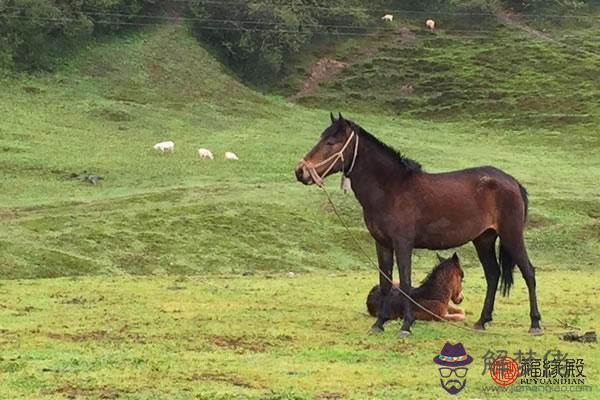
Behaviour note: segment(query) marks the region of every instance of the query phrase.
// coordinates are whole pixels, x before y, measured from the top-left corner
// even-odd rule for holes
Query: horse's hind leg
[[[492,321],[492,316],[497,288],[500,276],[500,268],[497,259],[495,249],[495,242],[497,237],[497,233],[491,229],[482,234],[473,241],[480,261],[483,267],[487,284],[486,295],[480,318],[474,325],[474,329],[485,330],[485,323]]]
[[[380,285],[380,302],[376,321],[371,328],[370,333],[378,333],[383,332],[384,328],[383,326],[386,321],[390,319],[390,298],[389,294],[392,286],[393,256],[393,250],[382,246],[378,243],[376,243],[376,247],[379,267],[380,271],[379,275]]]
[[[529,259],[524,241],[522,227],[519,229],[515,229],[507,235],[504,230],[501,231],[500,236],[501,245],[507,250],[510,256],[519,268],[528,288],[530,310],[531,326],[529,332],[533,335],[539,335],[543,334],[543,330],[540,325],[541,316],[537,305],[536,286],[535,273],[534,268]]]

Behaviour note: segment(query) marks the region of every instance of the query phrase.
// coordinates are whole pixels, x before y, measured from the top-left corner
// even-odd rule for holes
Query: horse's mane
[[[412,293],[416,296],[424,293],[428,293],[432,290],[436,289],[435,283],[439,276],[446,273],[457,266],[455,264],[450,257],[442,261],[432,269],[426,277],[424,278],[419,287],[414,289]]]
[[[382,151],[392,157],[405,168],[408,172],[418,172],[422,171],[422,167],[420,163],[403,155],[397,150],[381,141],[376,137],[358,125],[351,121],[348,121],[354,130],[359,133],[362,137],[366,138]]]

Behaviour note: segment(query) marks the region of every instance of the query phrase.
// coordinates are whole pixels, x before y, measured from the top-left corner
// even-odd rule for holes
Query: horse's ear
[[[443,262],[445,260],[440,254],[436,252],[436,256],[437,256],[439,262]]]
[[[456,252],[452,255],[452,260],[456,263],[458,263],[459,262],[459,258]]]
[[[339,117],[340,118],[338,119],[343,121],[344,119],[341,113],[342,112],[338,112]]]
[[[330,117],[332,125],[335,121],[335,118],[332,112],[330,112]]]

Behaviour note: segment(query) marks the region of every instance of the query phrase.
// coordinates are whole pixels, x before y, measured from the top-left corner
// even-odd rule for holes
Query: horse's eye
[[[332,139],[328,139],[326,142],[327,145],[335,145],[336,143],[336,141]]]

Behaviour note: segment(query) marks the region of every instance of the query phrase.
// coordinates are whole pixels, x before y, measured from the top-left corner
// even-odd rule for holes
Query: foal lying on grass
[[[449,304],[450,299],[454,304],[459,304],[463,301],[462,286],[462,281],[464,274],[460,265],[458,256],[454,253],[453,257],[446,259],[438,256],[440,263],[432,270],[419,287],[413,290],[412,296],[415,301],[424,307],[447,320],[462,321],[465,317],[464,310]],[[396,280],[388,296],[390,311],[390,319],[396,319],[403,318],[402,309],[402,302],[404,297],[399,290],[399,284]],[[379,285],[375,285],[371,290],[367,298],[367,307],[370,315],[377,317],[381,295]],[[416,320],[438,320],[436,318],[411,302]]]

